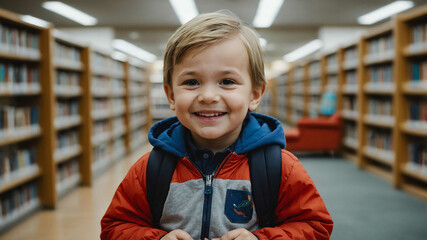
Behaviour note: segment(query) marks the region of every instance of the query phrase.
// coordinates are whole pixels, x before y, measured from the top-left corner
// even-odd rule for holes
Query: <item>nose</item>
[[[220,97],[219,93],[218,92],[214,86],[206,85],[201,88],[197,98],[198,101],[202,103],[215,103],[219,101]]]

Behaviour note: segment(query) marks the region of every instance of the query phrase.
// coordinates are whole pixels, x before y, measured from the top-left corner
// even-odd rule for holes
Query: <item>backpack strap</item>
[[[165,201],[169,192],[170,184],[177,162],[177,157],[171,153],[167,152],[155,147],[152,150],[148,159],[146,175],[147,197],[148,203],[149,203],[152,216],[153,224],[154,226],[159,227],[160,218],[161,218]]]
[[[249,152],[249,163],[252,192],[252,196],[254,200],[260,228],[268,227],[272,227],[276,225],[275,219],[276,221],[275,211],[277,207],[277,203],[281,182],[282,166],[281,147],[278,145],[269,145],[271,146],[262,147]]]

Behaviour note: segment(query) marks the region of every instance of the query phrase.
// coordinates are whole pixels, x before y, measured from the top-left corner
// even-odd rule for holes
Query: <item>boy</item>
[[[144,155],[130,170],[118,188],[112,201],[102,221],[101,239],[160,239],[164,240],[193,239],[328,239],[332,230],[333,222],[312,181],[302,166],[292,154],[282,149],[282,174],[278,201],[275,213],[277,226],[270,228],[259,228],[253,202],[250,197],[251,188],[247,152],[257,148],[279,143],[284,149],[285,142],[283,130],[277,120],[260,114],[252,113],[260,102],[265,89],[263,57],[256,33],[236,18],[222,13],[201,14],[179,28],[169,41],[164,58],[164,87],[171,109],[176,112],[176,117],[160,121],[151,128],[149,138],[151,144],[177,156],[178,160],[158,228],[154,228],[152,217],[146,195],[146,170],[149,154]],[[236,196],[246,196],[246,208],[227,210],[225,206],[230,197],[230,193]],[[204,196],[204,191],[207,185],[212,186],[212,197],[207,200]]]

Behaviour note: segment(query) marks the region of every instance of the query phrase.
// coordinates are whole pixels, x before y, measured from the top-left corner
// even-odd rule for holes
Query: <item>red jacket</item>
[[[282,168],[282,180],[276,212],[280,226],[252,231],[260,240],[269,239],[329,239],[333,226],[332,220],[313,182],[297,158],[288,151],[282,150],[282,157],[283,161]],[[146,197],[146,186],[145,173],[149,154],[147,154],[134,164],[118,188],[108,209],[101,222],[102,230],[101,239],[158,239],[168,232],[163,230],[152,228],[150,209]],[[246,156],[233,154],[220,171],[214,178],[218,179],[249,180],[249,167]],[[202,178],[200,174],[187,158],[179,160],[172,182],[179,183]],[[194,217],[193,212],[187,212],[188,216]]]
[[[251,185],[247,152],[257,148],[273,144],[280,144],[284,147],[284,134],[279,121],[270,117],[259,114],[253,113],[248,115],[239,138],[234,145],[232,152],[227,155],[215,172],[212,182],[212,190],[209,197],[205,197],[206,184],[200,172],[187,157],[188,155],[185,136],[187,131],[176,118],[166,119],[153,126],[149,134],[149,139],[151,144],[172,153],[180,158],[175,169],[160,221],[160,229],[153,228],[151,212],[146,196],[146,171],[149,154],[145,155],[133,165],[117,190],[110,205],[101,222],[102,230],[101,239],[158,239],[168,232],[177,229],[187,231],[193,239],[199,239],[203,231],[211,238],[219,238],[229,231],[239,228],[243,228],[253,232],[260,239],[329,239],[334,224],[313,182],[297,158],[286,150],[282,150],[282,174],[276,217],[277,227],[259,229],[257,218],[256,207],[253,203],[251,195]]]

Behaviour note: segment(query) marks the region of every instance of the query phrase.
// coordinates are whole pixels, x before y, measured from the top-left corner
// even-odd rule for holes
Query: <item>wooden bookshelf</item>
[[[128,93],[127,102],[128,110],[127,112],[128,122],[127,126],[129,135],[129,150],[135,150],[141,147],[148,142],[148,131],[151,124],[151,117],[149,109],[150,103],[150,93],[149,68],[144,64],[134,59],[132,59],[126,64],[129,74],[127,83],[128,83],[127,89]]]
[[[286,120],[290,126],[295,126],[300,118],[308,115],[307,98],[307,88],[308,66],[305,60],[295,65],[289,73],[292,75],[290,82],[290,88],[289,97],[290,95],[289,104],[290,109],[289,112],[290,118]]]
[[[55,29],[52,35],[52,60],[54,80],[52,84],[54,100],[54,117],[52,123],[54,129],[54,133],[52,137],[53,145],[56,147],[52,153],[52,157],[55,167],[54,177],[56,182],[54,191],[56,196],[61,197],[77,186],[82,183],[88,185],[87,181],[82,180],[90,178],[85,169],[89,160],[88,153],[88,146],[84,143],[85,129],[83,125],[85,103],[83,95],[87,89],[84,82],[88,73],[87,68],[88,63],[84,53],[87,47],[86,45]]]
[[[256,112],[274,117],[276,117],[276,110],[277,106],[276,97],[277,96],[276,89],[276,82],[274,78],[270,79],[268,79],[265,88],[264,94],[260,103],[256,110]]]
[[[398,15],[395,20],[394,30],[396,33],[396,48],[400,50],[396,52],[396,58],[397,78],[400,79],[397,86],[396,96],[396,123],[395,130],[397,133],[393,140],[395,145],[396,163],[399,169],[395,174],[395,186],[402,188],[422,198],[427,199],[427,5],[426,5]]]
[[[308,116],[314,117],[318,116],[319,112],[319,105],[324,86],[324,78],[323,76],[324,62],[320,56],[318,57],[314,57],[308,61],[308,72],[307,95],[307,102],[308,100],[307,106]]]
[[[289,105],[290,94],[288,94],[288,93],[290,89],[290,84],[289,71],[286,71],[278,76],[274,81],[275,81],[275,86],[276,92],[275,96],[276,100],[276,108],[275,110],[276,116],[282,123],[288,122],[288,118],[290,106]]]
[[[394,44],[395,34],[392,26],[392,22],[387,22],[372,29],[369,33],[362,37],[359,47],[361,48],[360,55],[362,59],[362,66],[360,69],[360,86],[358,100],[358,106],[359,120],[357,124],[358,148],[358,166],[374,172],[393,180],[394,171],[397,171],[394,148],[393,139],[396,133],[394,130],[395,120],[393,104],[396,100],[394,98],[396,88],[395,55],[395,48]]]
[[[111,54],[94,48],[50,27],[43,28],[21,21],[19,15],[0,9],[0,35],[5,37],[0,38],[0,233],[10,228],[33,212],[42,207],[51,209],[56,207],[59,198],[81,184],[91,186],[94,178],[129,152],[147,143],[147,133],[151,125],[150,106],[150,98],[149,65],[132,59],[114,59]]]
[[[44,158],[48,155],[49,146],[48,131],[49,126],[46,121],[51,111],[51,107],[48,103],[47,87],[51,81],[49,69],[49,48],[48,50],[50,29],[38,27],[21,21],[19,15],[0,9],[0,35],[6,36],[0,40],[0,201],[2,212],[0,216],[0,232],[5,231],[30,213],[38,209],[42,205],[47,207],[50,203],[50,194],[48,186],[52,183],[49,177],[52,167]]]
[[[113,125],[112,121],[113,113],[113,99],[112,88],[113,60],[110,53],[90,47],[89,50],[88,58],[90,72],[89,79],[89,84],[90,94],[88,106],[89,106],[88,121],[91,126],[91,132],[89,132],[89,136],[91,149],[90,153],[92,161],[89,169],[91,169],[91,181],[97,176],[113,165],[114,162],[112,145],[113,133]]]
[[[340,92],[341,100],[339,105],[336,110],[340,111],[343,119],[343,133],[342,152],[348,157],[349,155],[352,160],[357,159],[357,150],[359,146],[357,125],[358,127],[358,121],[360,121],[358,107],[358,98],[361,79],[360,68],[362,66],[360,40],[346,45],[342,47],[340,51],[342,56],[339,73],[341,80]]]
[[[309,115],[316,111],[315,101],[313,95],[323,94],[325,89],[335,89],[328,85],[328,80],[336,75],[338,80],[337,101],[337,110],[341,112],[344,121],[342,152],[343,156],[349,159],[359,167],[390,181],[394,187],[401,188],[427,201],[427,5],[399,14],[391,20],[373,27],[359,39],[340,47],[337,51],[324,53],[320,58],[313,56],[308,60],[303,60],[290,70],[294,71],[306,65],[307,71],[307,103]],[[277,99],[286,99],[286,108],[287,114],[285,122],[292,125],[296,119],[289,118],[295,113],[295,107],[291,98],[298,94],[293,85],[302,79],[301,74],[288,72],[284,86],[286,90],[278,91]],[[321,79],[321,90],[319,94],[318,86],[319,64]],[[331,61],[336,63],[328,67]],[[279,100],[278,107],[281,108]]]

